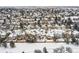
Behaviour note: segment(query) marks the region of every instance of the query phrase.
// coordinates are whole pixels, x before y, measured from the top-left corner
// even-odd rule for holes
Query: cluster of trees
[[[79,41],[77,37],[76,39],[73,35],[73,37],[71,37],[71,42],[69,38],[66,38],[65,42],[68,44],[71,43],[72,44],[79,45]]]
[[[7,44],[8,40],[7,39],[10,34],[11,33],[7,33],[4,38],[1,38],[0,36],[0,46],[2,46],[6,48],[9,46]],[[10,46],[11,48],[15,47],[15,43],[12,41],[10,41]]]
[[[61,47],[53,49],[53,52],[56,53],[72,53],[73,52],[71,48],[69,47],[65,47],[61,46]]]
[[[77,23],[74,24],[74,29],[78,31],[79,31],[79,24]]]
[[[61,47],[53,49],[53,51],[51,52],[58,53],[72,53],[73,52],[71,48],[70,47],[66,47],[62,46]],[[34,53],[49,53],[46,47],[44,47],[42,52],[40,49],[36,49],[35,48]]]
[[[43,49],[43,52],[39,49],[34,50],[34,53],[48,53],[47,48],[45,46]]]
[[[69,32],[62,33],[62,37],[65,43],[69,44],[69,43],[77,45],[79,45],[79,39],[78,35],[79,37],[78,33],[76,36],[74,36],[73,31],[72,29],[71,34],[69,34]],[[53,41],[56,42],[57,42],[59,37],[58,38],[57,34],[54,34]]]
[[[7,33],[4,38],[1,38],[0,36],[0,46],[3,45],[1,46],[7,47],[6,38],[7,40],[7,38],[10,34],[11,33]]]
[[[10,41],[10,44],[9,44],[11,48],[14,48],[15,47],[15,43],[12,41]],[[7,42],[5,40],[2,44],[3,47],[6,48],[8,47]]]
[[[77,39],[74,37],[72,37],[71,41],[72,39],[71,43],[74,44],[79,45],[79,41],[77,37]]]
[[[28,39],[26,39],[26,43],[27,42],[33,43],[36,42],[37,39],[36,38],[34,35],[29,34],[28,36],[27,34]]]

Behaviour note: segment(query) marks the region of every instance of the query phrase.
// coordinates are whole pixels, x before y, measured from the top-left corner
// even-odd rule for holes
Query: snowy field
[[[10,48],[9,43],[8,44],[8,48],[0,47],[0,53],[22,53],[24,51],[26,53],[34,53],[35,48],[36,49],[41,49],[39,50],[43,51],[43,47],[46,47],[48,52],[51,53],[53,53],[53,49],[63,46],[66,47],[71,47],[74,54],[75,53],[79,53],[79,46],[74,45],[70,44],[68,45],[64,43],[16,43],[16,47],[14,48]]]

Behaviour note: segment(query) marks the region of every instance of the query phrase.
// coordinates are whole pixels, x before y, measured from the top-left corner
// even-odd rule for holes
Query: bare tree
[[[37,49],[33,51],[36,53],[42,53],[41,50]]]

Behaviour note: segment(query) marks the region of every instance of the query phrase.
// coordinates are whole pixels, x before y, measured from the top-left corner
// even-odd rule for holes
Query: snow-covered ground
[[[0,47],[0,53],[22,53],[24,51],[26,53],[33,53],[35,49],[41,49],[39,50],[43,51],[43,47],[46,47],[48,51],[48,52],[52,53],[53,51],[53,49],[58,48],[62,46],[67,47],[71,47],[74,54],[75,53],[79,53],[79,46],[76,46],[71,44],[67,45],[66,43],[16,43],[16,47],[14,48],[10,48],[9,43],[8,44],[8,48]]]

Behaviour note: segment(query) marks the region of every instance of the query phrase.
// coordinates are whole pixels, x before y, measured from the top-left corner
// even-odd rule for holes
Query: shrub
[[[44,46],[43,51],[44,53],[48,53],[46,46],[45,48]]]
[[[66,51],[70,53],[72,53],[72,49],[70,47],[66,47]]]
[[[34,50],[35,53],[42,53],[41,50],[37,49],[38,50]]]

